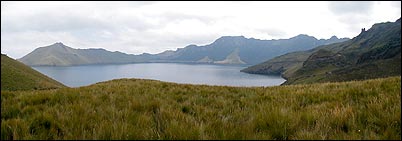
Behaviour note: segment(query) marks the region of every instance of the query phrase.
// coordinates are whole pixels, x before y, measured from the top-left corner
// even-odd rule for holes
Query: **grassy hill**
[[[339,51],[322,48],[311,54],[303,64],[303,67],[299,69],[295,72],[293,77],[289,78],[286,84],[310,83],[325,82],[332,82],[354,80],[358,80],[401,75],[401,22],[399,18],[396,22],[391,22],[375,24],[368,31],[364,31],[356,37],[349,41],[340,44],[342,49]]]
[[[376,23],[370,29],[366,31],[363,29],[361,33],[353,39],[343,42],[322,46],[306,51],[289,53],[275,58],[258,65],[244,69],[243,72],[265,74],[280,74],[288,80],[283,84],[300,84],[324,82],[335,82],[355,80],[360,80],[393,76],[401,76],[401,20],[399,19],[394,22]]]
[[[50,78],[23,64],[5,55],[1,54],[1,90],[24,90],[45,89],[60,88],[65,87],[64,85]]]
[[[31,91],[1,91],[1,140],[16,139],[390,139],[401,140],[401,77],[386,78],[361,81],[268,87],[256,87],[252,88],[179,84],[150,80],[128,79],[113,80],[79,88],[65,88],[49,90]]]
[[[311,54],[313,50],[308,50],[310,51],[301,51],[289,53],[279,56],[262,63],[252,66],[246,68],[240,71],[243,72],[255,74],[279,75],[280,75],[286,79],[292,77],[295,71],[302,67],[303,63]]]

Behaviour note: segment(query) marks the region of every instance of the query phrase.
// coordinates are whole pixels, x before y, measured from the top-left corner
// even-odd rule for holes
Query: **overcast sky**
[[[211,1],[205,2],[174,2],[170,1],[164,2],[64,2],[7,2],[1,1],[1,52],[13,58],[20,58],[39,47],[50,45],[56,42],[62,42],[66,45],[75,48],[102,48],[112,51],[119,51],[131,54],[152,53],[152,54],[184,47],[190,44],[203,45],[209,44],[221,36],[238,36],[242,35],[247,38],[266,39],[280,39],[289,38],[301,34],[306,34],[321,39],[327,39],[332,36],[353,38],[360,33],[361,28],[370,28],[374,23],[394,21],[401,17],[401,1],[387,2],[269,2],[215,2]]]

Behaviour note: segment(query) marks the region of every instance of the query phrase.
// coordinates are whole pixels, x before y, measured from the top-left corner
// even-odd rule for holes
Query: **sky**
[[[211,43],[222,36],[242,36],[265,40],[290,38],[303,33],[321,39],[327,39],[332,36],[353,38],[359,34],[362,28],[369,29],[373,24],[388,21],[393,22],[401,17],[401,1],[377,1],[361,2],[357,1],[327,2],[323,1],[317,2],[311,2],[243,1],[189,1],[185,2],[179,1],[140,1],[108,2],[72,1],[38,2],[21,1],[7,2],[1,1],[1,53],[15,59],[20,58],[37,48],[50,45],[57,42],[61,42],[66,45],[75,48],[103,48],[110,51],[118,51],[130,54],[150,53],[154,54],[169,50],[175,50],[191,44],[200,45],[206,45]]]

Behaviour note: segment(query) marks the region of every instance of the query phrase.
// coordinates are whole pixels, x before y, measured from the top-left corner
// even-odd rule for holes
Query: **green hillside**
[[[336,82],[354,80],[360,80],[401,75],[401,21],[399,18],[397,21],[374,24],[370,29],[366,31],[363,29],[361,33],[353,39],[343,42],[318,47],[311,50],[298,52],[289,53],[275,58],[260,64],[242,70],[243,72],[265,74],[280,74],[288,80],[283,84],[301,84],[323,82]]]
[[[339,50],[323,48],[318,50],[311,54],[303,64],[303,66],[295,72],[293,77],[289,78],[285,84],[312,83],[323,82],[333,82],[353,80],[359,80],[401,75],[401,23],[400,19],[395,22],[391,22],[375,24],[367,31],[363,31],[356,37],[349,41],[340,44]]]
[[[65,87],[64,85],[50,78],[23,64],[7,56],[2,54],[1,57],[1,90],[26,90],[45,89],[60,88]]]
[[[255,74],[279,75],[280,75],[286,79],[292,77],[293,73],[303,66],[303,62],[309,57],[307,56],[311,55],[312,51],[301,51],[297,52],[294,52],[285,54],[274,58],[262,63],[252,66],[251,66],[240,71],[243,72]]]
[[[372,139],[381,140],[388,139],[401,140],[401,77],[388,78],[359,81],[269,87],[258,87],[252,88],[179,84],[150,80],[126,79],[107,81],[84,87],[34,91],[1,91],[1,139],[124,139],[321,139]]]

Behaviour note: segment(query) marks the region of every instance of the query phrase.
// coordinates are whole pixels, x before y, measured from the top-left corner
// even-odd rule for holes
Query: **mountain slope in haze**
[[[60,88],[65,87],[64,85],[50,78],[27,66],[22,63],[15,60],[5,55],[1,54],[1,90],[24,90],[45,89]]]
[[[286,79],[287,78],[291,77],[291,76],[295,71],[301,67],[303,63],[311,53],[312,50],[307,51],[301,51],[289,53],[276,57],[268,61],[252,66],[251,66],[240,71],[243,72],[255,74],[278,75],[280,75]]]
[[[152,54],[144,53],[140,55],[134,55],[117,52],[112,52],[102,49],[75,49],[67,46],[61,43],[56,43],[52,45],[38,48],[27,55],[18,60],[30,66],[67,66],[76,65],[99,64],[133,63],[140,62],[174,62],[197,63],[235,64],[255,64],[271,58],[288,52],[310,49],[320,45],[349,40],[345,38],[339,39],[334,36],[327,40],[323,39],[318,40],[311,36],[301,34],[295,37],[289,39],[269,40],[248,39],[242,36],[225,36],[218,39],[210,45],[202,46],[190,45],[184,48],[180,48],[175,51],[170,51],[170,50],[157,54]]]
[[[205,57],[197,61],[199,63],[213,63],[213,60],[211,59],[207,56],[205,56]]]
[[[49,46],[41,47],[36,49],[27,55],[19,59],[18,60],[29,66],[68,66],[75,65],[98,64],[105,64],[124,63],[128,63],[141,62],[145,60],[143,55],[131,55],[119,52],[111,52],[104,49],[75,49],[67,46],[62,43],[56,43]]]
[[[170,51],[155,55],[159,60],[163,60],[166,62],[196,62],[206,57],[215,62],[219,63],[228,62],[228,64],[247,64],[251,65],[259,63],[276,56],[290,52],[310,49],[315,47],[321,45],[329,44],[348,40],[348,38],[344,38],[338,39],[335,35],[329,39],[321,39],[319,40],[314,37],[303,34],[298,35],[289,39],[269,40],[262,40],[251,38],[246,38],[243,36],[224,36],[218,39],[212,43],[204,46],[190,45],[184,48],[180,48],[175,51]],[[232,62],[224,59],[231,56],[235,58],[233,52],[238,52],[237,59],[242,61],[237,61],[237,63]]]
[[[247,64],[241,60],[239,56],[239,50],[237,47],[233,52],[226,57],[225,60],[220,61],[216,61],[213,63],[220,64]]]
[[[311,50],[291,53],[274,58],[261,64],[244,69],[243,72],[265,74],[276,74],[280,73],[284,77],[288,79],[284,84],[312,83],[317,82],[328,82],[339,81],[358,80],[390,76],[401,75],[401,44],[401,27],[400,18],[396,22],[390,22],[374,24],[370,29],[366,31],[363,28],[361,33],[351,40],[339,43],[317,47]]]

